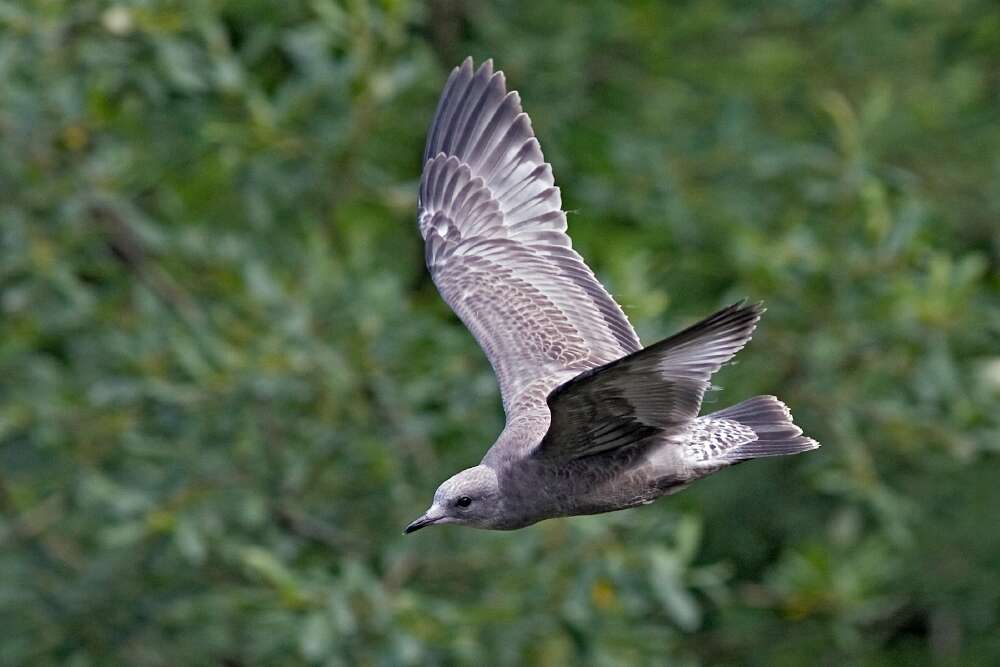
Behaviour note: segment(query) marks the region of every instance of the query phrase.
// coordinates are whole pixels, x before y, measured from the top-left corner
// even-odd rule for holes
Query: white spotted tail
[[[814,440],[802,434],[802,430],[794,424],[792,416],[786,405],[773,396],[756,396],[726,409],[698,418],[692,422],[688,440],[684,444],[684,458],[695,468],[717,468],[755,458],[795,454],[818,448],[819,444]]]

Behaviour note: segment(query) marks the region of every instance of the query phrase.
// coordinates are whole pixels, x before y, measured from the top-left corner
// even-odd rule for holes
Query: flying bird
[[[429,129],[419,192],[418,225],[425,244],[426,265],[441,295],[468,328],[487,355],[499,383],[507,424],[478,465],[459,472],[439,486],[428,511],[405,528],[406,534],[434,524],[458,524],[493,530],[518,529],[548,518],[600,513],[644,505],[685,488],[696,480],[748,459],[805,452],[820,446],[793,423],[789,409],[774,396],[757,396],[715,413],[698,416],[711,376],[748,342],[764,309],[758,304],[737,303],[660,342],[643,348],[627,317],[571,245],[559,191],[516,91],[507,92],[505,78],[488,60],[476,70],[469,58],[449,76]]]

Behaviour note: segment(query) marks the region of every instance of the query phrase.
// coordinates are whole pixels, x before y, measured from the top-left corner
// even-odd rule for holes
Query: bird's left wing
[[[545,398],[551,389],[570,377],[638,350],[639,342],[625,315],[570,244],[559,192],[516,92],[507,92],[502,72],[494,73],[489,60],[474,72],[470,58],[449,77],[428,134],[419,198],[419,228],[424,239],[427,266],[441,294],[479,342],[496,372],[507,417],[545,409]]]
[[[666,339],[628,356],[582,374],[555,389],[547,399],[552,418],[547,434],[533,452],[534,456],[551,459],[574,459],[604,452],[640,442],[653,435],[667,437],[681,433],[698,414],[712,375],[741,349],[750,338],[763,311],[761,304],[737,303]]]

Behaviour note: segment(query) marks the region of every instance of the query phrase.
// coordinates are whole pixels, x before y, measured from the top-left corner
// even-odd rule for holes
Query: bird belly
[[[674,443],[663,442],[642,444],[613,452],[582,458],[556,469],[544,471],[535,489],[544,489],[543,495],[546,499],[546,515],[538,519],[562,516],[588,515],[614,511],[652,503],[659,497],[677,492],[689,483],[683,462],[677,457]]]

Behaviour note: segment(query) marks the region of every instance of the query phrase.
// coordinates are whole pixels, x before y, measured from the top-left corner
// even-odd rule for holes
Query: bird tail
[[[785,404],[772,395],[754,397],[720,411],[706,415],[697,421],[708,421],[709,430],[715,431],[716,425],[720,434],[730,430],[723,424],[710,424],[721,420],[735,422],[752,430],[757,438],[739,442],[742,438],[732,441],[712,458],[719,462],[734,463],[754,458],[796,454],[818,448],[820,443],[802,434],[802,429],[795,425],[790,411]]]

